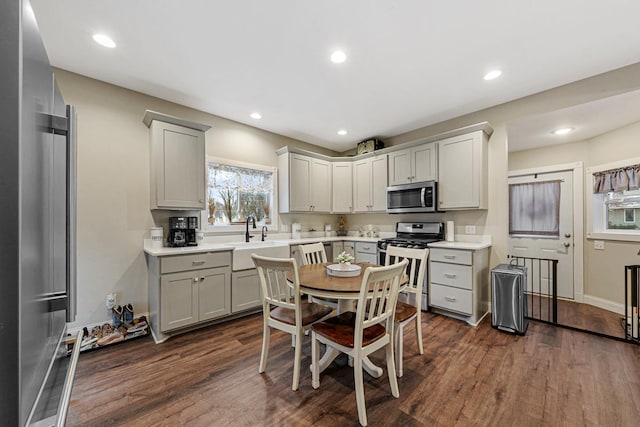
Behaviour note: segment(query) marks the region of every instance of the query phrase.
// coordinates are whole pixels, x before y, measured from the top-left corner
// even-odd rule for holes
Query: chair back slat
[[[327,262],[327,258],[323,243],[319,242],[314,244],[300,245],[298,246],[301,256],[302,265],[306,265],[313,264],[323,263]]]
[[[407,259],[409,263],[406,273],[408,282],[406,286],[401,290],[404,292],[410,292],[420,295],[424,286],[429,249],[423,249],[403,248],[395,246],[388,246],[386,254],[385,264],[388,265],[395,263],[402,259]]]
[[[355,336],[354,338],[356,343],[362,343],[363,330],[375,324],[381,323],[386,321],[386,326],[387,330],[392,331],[393,327],[393,318],[398,294],[400,279],[408,264],[408,260],[403,260],[397,263],[388,266],[378,267],[368,267],[365,271],[359,296],[356,313]]]
[[[299,304],[300,295],[299,288],[299,280],[297,266],[295,259],[291,258],[287,259],[264,257],[252,253],[252,258],[257,269],[261,286],[265,310],[269,310],[270,305],[293,309]],[[290,272],[294,279],[292,282],[287,280],[286,273]]]

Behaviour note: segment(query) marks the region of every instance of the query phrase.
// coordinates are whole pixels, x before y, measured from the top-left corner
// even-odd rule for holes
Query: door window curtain
[[[640,163],[622,168],[593,173],[594,184],[593,191],[595,193],[599,193],[618,192],[628,190],[636,190],[640,188]]]
[[[560,180],[551,181],[514,184],[509,184],[509,235],[559,236],[560,195]]]

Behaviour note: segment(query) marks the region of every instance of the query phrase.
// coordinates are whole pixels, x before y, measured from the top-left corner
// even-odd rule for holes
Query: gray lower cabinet
[[[149,318],[156,340],[162,341],[168,337],[164,333],[170,333],[181,328],[189,327],[231,314],[231,251],[209,252],[193,254],[157,257],[147,255],[149,274]]]
[[[235,313],[259,307],[262,305],[262,299],[258,273],[256,269],[251,269],[249,270],[237,271],[232,273],[232,293],[231,297],[232,303],[231,312]]]
[[[488,273],[489,255],[489,248],[476,250],[432,248],[430,249],[429,264],[429,306],[436,311],[463,320],[472,325],[477,325],[488,311],[489,297]]]

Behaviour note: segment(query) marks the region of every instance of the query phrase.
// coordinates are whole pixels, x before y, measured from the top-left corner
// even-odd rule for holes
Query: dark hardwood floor
[[[377,380],[365,374],[365,396],[370,426],[635,426],[640,424],[640,346],[555,327],[532,321],[525,336],[508,335],[491,328],[488,316],[477,328],[440,315],[423,313],[423,326],[425,355],[417,355],[413,327],[406,328],[404,377],[399,379],[400,399],[392,398],[386,373]],[[125,425],[130,426],[358,426],[352,368],[333,365],[321,375],[321,385],[317,391],[311,387],[309,339],[305,337],[300,388],[296,393],[291,390],[293,355],[289,335],[275,330],[272,334],[271,349],[266,374],[258,374],[262,320],[258,314],[175,337],[157,346],[149,337],[81,354],[67,422],[69,426]],[[384,367],[384,356],[381,351],[372,357],[373,361]]]
[[[558,298],[557,316],[557,323],[562,325],[599,333],[606,335],[624,339],[625,335],[624,323],[622,321],[623,315],[584,303],[579,303],[569,300]],[[531,318],[548,321],[552,321],[552,303],[551,298],[542,297],[531,294],[527,295],[529,307],[528,313]]]

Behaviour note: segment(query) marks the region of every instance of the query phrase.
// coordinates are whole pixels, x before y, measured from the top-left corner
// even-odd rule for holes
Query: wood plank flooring
[[[492,329],[488,317],[476,328],[456,320],[423,312],[424,354],[418,356],[413,327],[406,328],[405,343],[404,377],[399,379],[400,399],[392,398],[386,373],[377,380],[365,374],[365,394],[369,426],[636,426],[640,421],[640,346],[555,327],[532,321],[525,336],[514,336]],[[293,356],[289,334],[273,331],[266,374],[258,374],[261,339],[261,313],[175,337],[158,346],[149,338],[135,340],[97,351],[81,354],[67,421],[68,426],[101,426],[112,425],[147,426],[358,426],[352,368],[335,364],[322,374],[320,388],[315,390],[311,387],[309,338],[304,341],[300,390],[291,391]],[[380,351],[371,358],[376,363],[384,367],[384,354]]]

